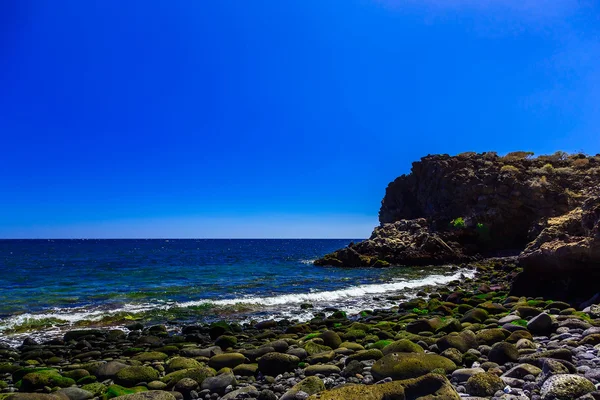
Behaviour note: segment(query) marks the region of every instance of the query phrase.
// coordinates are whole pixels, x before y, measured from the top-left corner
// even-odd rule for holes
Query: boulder
[[[415,353],[392,353],[385,356],[373,364],[371,372],[374,378],[378,380],[389,378],[396,380],[412,378],[418,377],[429,373],[436,369],[442,369],[448,374],[456,369],[456,364],[447,358],[435,354]]]
[[[298,366],[300,359],[295,356],[282,353],[272,352],[264,355],[258,359],[258,369],[266,375],[275,376],[285,372],[291,371]]]
[[[561,374],[551,376],[544,382],[540,390],[542,400],[568,400],[575,399],[588,393],[595,391],[596,389],[593,383],[582,376],[569,374]]]
[[[488,397],[493,396],[496,392],[503,389],[505,385],[502,379],[496,375],[488,372],[473,375],[468,379],[465,386],[468,393],[473,396]]]
[[[150,382],[158,379],[159,377],[158,371],[151,367],[147,366],[129,366],[119,370],[115,376],[115,382],[119,385],[127,387],[132,387],[139,383],[144,382]]]
[[[431,400],[460,400],[460,396],[444,376],[435,374],[428,374],[417,378],[385,383],[374,385],[347,385],[329,390],[323,391],[308,398],[308,400],[346,400],[350,399],[373,400],[403,400],[420,398]]]

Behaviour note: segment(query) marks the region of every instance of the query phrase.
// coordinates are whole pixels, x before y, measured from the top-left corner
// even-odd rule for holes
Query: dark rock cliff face
[[[558,299],[574,299],[583,301],[600,292],[600,196],[592,195],[585,200],[581,206],[564,215],[550,219],[546,222],[545,227],[537,238],[529,244],[519,257],[520,264],[525,268],[514,282],[510,293],[516,295],[541,296],[551,292]]]
[[[573,271],[599,264],[600,258],[598,240],[598,196],[594,195],[600,183],[600,156],[590,157],[580,154],[569,156],[563,153],[533,158],[526,152],[515,152],[502,157],[492,153],[464,153],[458,156],[430,155],[413,164],[410,174],[401,176],[388,185],[379,214],[380,226],[376,227],[369,239],[325,256],[314,264],[348,267],[402,265],[427,265],[462,262],[508,251],[523,252],[520,259],[525,269],[524,275],[566,269]],[[569,288],[563,288],[564,297],[571,297],[583,286],[569,282]],[[549,285],[541,284],[539,291],[544,291]],[[586,295],[593,289],[585,290]]]

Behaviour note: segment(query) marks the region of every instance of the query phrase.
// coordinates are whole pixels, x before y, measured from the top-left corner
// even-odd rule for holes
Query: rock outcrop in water
[[[520,259],[525,270],[515,287],[515,293],[522,293],[523,281],[540,273],[547,274],[549,278],[538,281],[530,290],[541,295],[557,290],[559,298],[585,297],[599,290],[586,280],[600,276],[600,248],[598,234],[600,167],[600,155],[590,157],[583,154],[568,155],[561,152],[548,156],[531,157],[532,153],[516,152],[503,156],[488,152],[483,154],[465,153],[456,156],[442,155],[429,155],[414,163],[410,174],[401,176],[388,185],[379,214],[380,226],[376,227],[369,239],[327,255],[314,264],[348,267],[402,265],[431,265],[469,261],[504,252],[521,253]]]

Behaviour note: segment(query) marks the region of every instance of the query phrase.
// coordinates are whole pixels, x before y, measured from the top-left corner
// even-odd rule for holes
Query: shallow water
[[[115,325],[138,320],[145,322],[177,322],[208,321],[220,318],[237,319],[283,317],[305,320],[326,307],[335,307],[353,312],[394,305],[381,296],[398,293],[410,294],[416,288],[429,284],[445,283],[459,278],[464,271],[453,271],[447,267],[435,268],[344,269],[313,266],[311,260],[350,243],[351,239],[337,240],[0,240],[0,335],[6,338],[18,333],[52,329],[63,326]],[[301,303],[313,303],[314,309],[300,310]]]

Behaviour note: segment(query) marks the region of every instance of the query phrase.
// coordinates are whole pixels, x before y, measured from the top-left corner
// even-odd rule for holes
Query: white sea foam
[[[307,265],[313,265],[313,263],[317,260],[315,259],[302,259],[301,258],[300,263]]]
[[[407,289],[411,289],[423,286],[444,284],[459,279],[463,276],[470,278],[474,276],[475,272],[468,270],[462,270],[450,275],[431,275],[422,279],[410,280],[400,279],[387,283],[361,285],[333,291],[324,291],[308,293],[289,294],[267,297],[247,297],[232,299],[212,301],[214,305],[233,305],[241,303],[271,306],[322,301],[323,302],[332,302],[345,299],[395,292]],[[200,299],[200,301],[194,301],[179,303],[179,307],[187,307],[196,306],[207,302]]]

